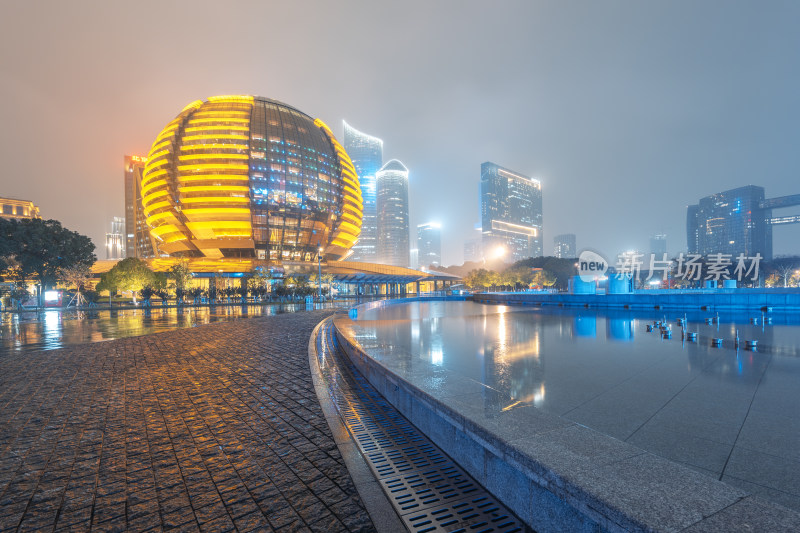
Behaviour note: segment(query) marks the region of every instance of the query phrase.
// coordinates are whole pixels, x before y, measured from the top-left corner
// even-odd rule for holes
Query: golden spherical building
[[[218,96],[189,104],[157,136],[150,150],[141,182],[142,205],[146,221],[160,254],[172,257],[216,259],[253,259],[279,263],[290,261],[316,261],[320,248],[324,259],[336,260],[345,258],[359,238],[362,218],[362,198],[358,179],[351,160],[325,124],[284,103],[262,97],[246,96]]]

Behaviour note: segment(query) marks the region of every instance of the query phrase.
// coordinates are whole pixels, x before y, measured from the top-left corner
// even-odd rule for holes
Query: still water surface
[[[124,337],[141,335],[217,322],[306,310],[305,304],[276,304],[272,305],[220,305],[208,307],[158,308],[147,310],[138,309],[104,310],[89,312],[50,310],[44,312],[4,313],[0,316],[0,353],[54,349],[73,344],[102,341]],[[338,304],[330,303],[316,304],[316,308],[334,306]]]
[[[539,309],[440,301],[397,304],[360,312],[353,329],[357,340],[370,353],[379,358],[391,357],[410,370],[445,368],[482,383],[504,395],[507,409],[529,404],[643,448],[796,509],[800,509],[800,319],[797,315],[723,314],[717,323],[707,325],[706,320],[717,316],[709,312],[687,314],[687,331],[697,332],[698,342],[683,342],[677,320],[685,315],[676,311],[658,312]],[[659,332],[647,332],[647,325],[664,318],[672,327],[672,339],[663,339]],[[758,351],[744,351],[744,340],[758,340]],[[723,347],[712,347],[711,338],[723,338]],[[737,329],[742,346],[735,348]]]

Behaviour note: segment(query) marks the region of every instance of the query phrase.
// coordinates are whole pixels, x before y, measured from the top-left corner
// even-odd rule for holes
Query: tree
[[[7,271],[10,258],[15,262],[17,281],[31,280],[36,282],[38,302],[41,307],[43,292],[46,288],[54,285],[59,278],[59,273],[62,269],[74,266],[90,267],[96,260],[94,253],[95,246],[88,237],[64,228],[57,220],[24,219],[3,222],[0,232],[3,243],[0,253],[3,257],[3,269]]]
[[[77,306],[85,302],[81,292],[84,287],[85,283],[91,275],[91,271],[90,268],[84,265],[73,265],[68,267],[62,268],[59,272],[59,278],[69,286],[74,286],[77,292],[74,299]]]
[[[533,273],[532,278],[530,283],[533,285],[543,287],[552,287],[556,282],[556,277],[551,273],[546,270],[538,270]]]
[[[188,262],[184,260],[177,263],[169,268],[167,275],[173,281],[178,305],[183,304],[183,297],[186,293],[188,287],[193,277],[191,270],[189,269]]]
[[[15,234],[16,230],[15,221],[0,218],[0,281],[4,281],[4,278],[9,276],[15,251]]]
[[[156,290],[163,290],[166,285],[166,277],[162,274],[158,274],[149,269],[146,262],[137,258],[126,258],[118,263],[110,270],[101,276],[101,280],[97,288],[99,290],[107,290],[111,293],[118,291],[131,291],[133,295],[133,300],[136,304],[136,293],[142,290],[146,285]]]
[[[335,281],[335,276],[330,273],[326,273],[322,275],[322,279],[323,291],[328,294],[332,297],[333,296],[332,289],[333,282]],[[328,290],[325,292],[325,288]]]

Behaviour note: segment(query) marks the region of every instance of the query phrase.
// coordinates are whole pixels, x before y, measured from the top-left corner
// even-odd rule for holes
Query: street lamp
[[[321,257],[323,250],[322,246],[318,250],[318,296],[320,303],[322,300],[321,277]]]

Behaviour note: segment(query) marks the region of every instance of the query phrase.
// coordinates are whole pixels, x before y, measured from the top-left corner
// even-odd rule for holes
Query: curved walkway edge
[[[308,351],[309,363],[316,393],[326,420],[331,430],[336,444],[351,476],[361,499],[378,533],[395,533],[406,529],[383,491],[381,486],[372,473],[342,421],[329,390],[320,371],[317,347],[317,343],[322,330],[330,319],[326,319],[318,324],[311,335],[308,345]]]

